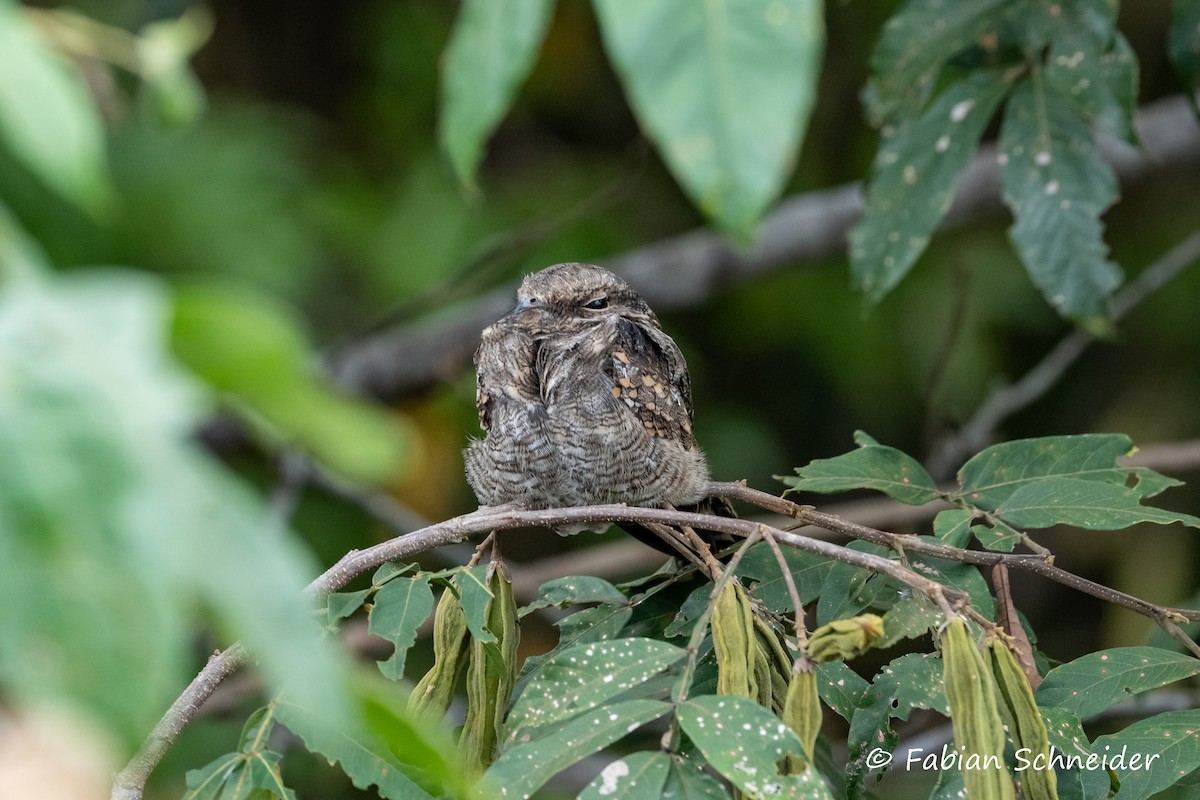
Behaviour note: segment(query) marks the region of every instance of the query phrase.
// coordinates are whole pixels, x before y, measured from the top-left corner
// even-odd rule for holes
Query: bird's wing
[[[675,342],[658,328],[642,326],[623,318],[617,321],[611,352],[611,359],[605,371],[612,379],[612,395],[630,409],[651,436],[678,441],[689,449],[695,448],[690,382],[685,361]]]

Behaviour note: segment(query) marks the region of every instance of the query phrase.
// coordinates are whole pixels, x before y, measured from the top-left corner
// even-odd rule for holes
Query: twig
[[[808,637],[804,617],[804,608],[793,576],[780,547],[769,530],[763,536],[774,555],[793,606],[793,624],[798,647],[797,665],[805,668],[807,663],[806,646]]]
[[[1078,329],[1065,337],[1037,364],[1016,382],[993,389],[969,420],[955,435],[945,440],[936,448],[927,465],[930,473],[936,477],[948,475],[961,460],[980,449],[1003,420],[1037,400],[1059,381],[1065,372],[1097,338]],[[1119,320],[1146,298],[1200,258],[1200,231],[1195,231],[1175,246],[1114,295],[1111,305],[1113,321]]]

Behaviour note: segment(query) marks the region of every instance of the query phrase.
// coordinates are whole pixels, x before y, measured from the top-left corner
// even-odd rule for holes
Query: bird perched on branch
[[[482,505],[492,506],[515,502],[534,509],[609,503],[692,509],[704,499],[710,471],[694,437],[690,381],[683,355],[642,298],[623,279],[597,266],[566,262],[527,276],[518,290],[516,308],[485,330],[474,360],[477,368],[477,407],[485,438],[471,441],[465,452],[467,478]],[[638,526],[622,525],[634,535],[665,552],[675,553],[656,535]],[[590,527],[583,525],[558,531],[573,534]],[[733,515],[725,503],[717,511]]]

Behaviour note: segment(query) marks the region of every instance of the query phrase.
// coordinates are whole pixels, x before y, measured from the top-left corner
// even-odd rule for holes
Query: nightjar
[[[704,498],[710,471],[694,437],[689,375],[679,347],[661,328],[653,311],[625,281],[599,266],[566,262],[527,276],[518,290],[516,308],[484,330],[475,358],[477,370],[477,407],[485,438],[471,441],[465,452],[467,478],[482,506],[518,502],[530,508],[561,507],[618,502],[640,506],[694,506]],[[632,534],[665,552],[672,552],[650,532],[625,525]],[[573,533],[590,528],[583,525],[558,532]]]

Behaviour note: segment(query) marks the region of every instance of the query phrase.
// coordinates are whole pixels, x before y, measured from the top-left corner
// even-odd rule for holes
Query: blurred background
[[[508,294],[522,274],[564,260],[620,265],[629,253],[705,225],[640,133],[603,50],[589,3],[560,1],[534,72],[488,147],[476,193],[461,188],[437,149],[438,67],[458,6],[443,0],[358,0],[352,2],[212,0],[194,20],[200,43],[192,62],[200,86],[159,97],[125,93],[121,76],[96,71],[93,86],[110,131],[108,158],[119,203],[117,212],[97,220],[57,197],[0,148],[0,195],[60,271],[115,263],[161,274],[177,287],[218,277],[272,297],[296,316],[334,375],[384,334],[397,361],[433,334],[462,340],[432,367],[398,382],[377,375],[353,388],[384,401],[409,432],[408,464],[387,481],[386,491],[414,526],[475,508],[459,453],[477,429],[469,354],[475,343],[452,326],[482,308],[476,298]],[[994,204],[938,237],[909,277],[880,305],[869,309],[851,289],[844,250],[780,262],[752,273],[730,270],[659,308],[664,327],[679,343],[691,366],[698,436],[717,478],[778,492],[777,474],[850,449],[856,428],[924,460],[977,409],[993,386],[1019,378],[1073,330],[1033,288],[1006,238],[1009,215]],[[1141,446],[1200,440],[1200,271],[1192,268],[1131,311],[1111,340],[1093,343],[1042,398],[1003,421],[991,439],[1104,431],[1124,432]],[[785,197],[860,181],[868,171],[878,136],[864,121],[858,97],[880,27],[899,4],[834,1],[827,5],[828,40],[816,108]],[[1163,604],[1184,604],[1197,582],[1197,547],[1190,531],[1153,527],[1126,534],[1052,533],[1044,542],[1060,555],[1057,564]],[[1200,151],[1160,165],[1121,187],[1121,201],[1104,217],[1113,257],[1132,278],[1200,225]],[[1041,634],[1042,647],[1063,661],[1096,647],[1144,642],[1150,623],[1050,585],[1015,576],[1017,601]],[[394,534],[340,490],[309,484],[295,495],[294,526],[323,564]],[[1164,46],[1171,5],[1164,0],[1127,3],[1120,24],[1139,57],[1142,105],[1180,93]],[[204,428],[205,442],[268,494],[280,492],[280,465],[253,437],[223,414]],[[238,706],[234,688],[208,717],[189,729],[153,779],[161,791],[177,790],[182,771],[229,747],[229,725],[219,712]],[[126,32],[182,15],[191,5],[173,0],[75,0],[72,8]],[[505,553],[520,564],[600,544],[595,537],[562,540],[547,531],[508,538]],[[289,764],[316,797],[356,797],[342,778],[312,761]],[[1193,485],[1169,492],[1161,505],[1196,513],[1200,470],[1194,456],[1161,468]],[[601,540],[651,567],[656,556],[613,531]],[[646,288],[664,296],[675,294],[669,285]],[[549,646],[530,633],[530,651]],[[188,121],[188,102],[204,108]]]

